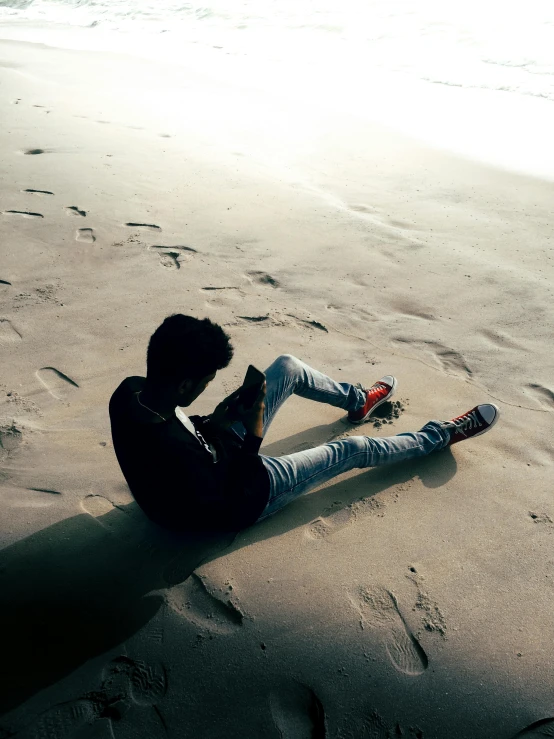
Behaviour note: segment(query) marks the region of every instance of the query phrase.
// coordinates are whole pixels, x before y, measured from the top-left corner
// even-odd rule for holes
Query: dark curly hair
[[[167,317],[151,336],[147,351],[147,378],[156,381],[179,382],[185,379],[199,380],[227,366],[231,361],[233,354],[233,348],[230,342],[230,338],[222,328],[207,318],[199,319],[181,314],[174,314]]]

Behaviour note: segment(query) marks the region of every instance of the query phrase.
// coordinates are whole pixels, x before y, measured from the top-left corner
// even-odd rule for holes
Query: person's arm
[[[242,421],[247,433],[243,441],[242,449],[247,452],[257,454],[263,439],[263,419],[265,406],[266,384],[265,382],[252,408],[247,410],[235,404],[239,391],[236,391],[221,402],[214,411],[204,422],[223,429],[227,429],[237,421]]]
[[[259,450],[263,436],[263,419],[265,406],[266,386],[265,381],[257,398],[251,409],[241,413],[240,419],[245,427],[247,432],[245,439],[245,444],[248,440],[249,445],[253,445],[255,441],[248,439],[248,436],[259,441],[256,452]]]

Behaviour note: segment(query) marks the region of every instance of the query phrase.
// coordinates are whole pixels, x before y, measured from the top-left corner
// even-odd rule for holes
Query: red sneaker
[[[500,413],[498,407],[493,404],[483,404],[475,407],[469,411],[462,415],[449,421],[443,423],[443,428],[447,428],[452,429],[450,439],[448,446],[463,440],[481,435],[491,429],[497,421]]]
[[[360,424],[366,421],[374,410],[380,405],[391,398],[395,391],[397,386],[397,381],[395,377],[391,376],[384,376],[369,389],[361,388],[366,394],[366,401],[363,407],[358,410],[348,412],[348,420],[354,424]]]

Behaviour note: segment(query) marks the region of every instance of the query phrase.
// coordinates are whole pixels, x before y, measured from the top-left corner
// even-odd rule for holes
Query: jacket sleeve
[[[262,438],[254,435],[247,432],[243,441],[242,448],[241,448],[244,453],[254,454],[258,455],[261,444],[263,440]]]
[[[229,432],[219,429],[212,424],[209,416],[203,417],[195,417],[194,420],[195,424],[197,423],[201,433],[206,435],[206,437],[212,440],[222,434],[228,434]],[[258,454],[263,440],[262,438],[247,432],[240,446],[241,450],[246,453]],[[239,443],[237,437],[237,443]]]

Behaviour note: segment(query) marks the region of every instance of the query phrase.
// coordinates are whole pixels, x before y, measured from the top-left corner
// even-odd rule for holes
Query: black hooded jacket
[[[217,464],[210,453],[173,413],[166,422],[144,421],[135,396],[144,388],[145,377],[133,376],[125,379],[111,397],[109,408],[114,449],[123,474],[137,503],[152,521],[172,531],[193,532],[237,531],[254,523],[266,506],[269,496],[269,478],[258,452],[262,440],[247,433],[243,442],[235,432],[222,430],[211,423],[208,417],[194,416],[189,417],[196,428],[217,453]]]

